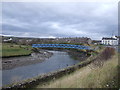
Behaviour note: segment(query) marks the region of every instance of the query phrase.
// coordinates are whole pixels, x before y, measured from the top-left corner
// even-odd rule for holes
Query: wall
[[[118,45],[118,40],[102,40],[102,44],[109,45]]]

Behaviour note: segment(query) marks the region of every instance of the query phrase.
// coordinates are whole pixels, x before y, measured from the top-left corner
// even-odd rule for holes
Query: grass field
[[[19,45],[7,43],[3,43],[2,46],[2,52],[1,50],[2,54],[2,57],[15,56],[25,55],[29,55],[31,53],[31,49],[32,47],[31,46]]]
[[[58,79],[51,81],[41,85],[39,85],[35,88],[116,88],[118,87],[117,83],[118,83],[117,79],[118,81],[118,54],[115,55],[110,59],[104,62],[103,66],[101,67],[97,67],[92,64],[89,65],[80,69],[79,69],[73,73],[72,73],[69,75],[67,75]]]

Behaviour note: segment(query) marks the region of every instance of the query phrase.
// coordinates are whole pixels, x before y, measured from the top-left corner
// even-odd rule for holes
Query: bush
[[[109,47],[105,48],[105,49],[98,57],[97,56],[93,64],[96,66],[100,66],[99,67],[103,66],[104,62],[104,61],[109,60],[114,54],[115,56],[115,49],[110,47]]]
[[[102,60],[109,60],[107,59],[111,58],[111,56],[115,55],[115,49],[110,47],[106,47],[108,48],[104,48],[106,49],[101,53],[100,58],[101,56]]]

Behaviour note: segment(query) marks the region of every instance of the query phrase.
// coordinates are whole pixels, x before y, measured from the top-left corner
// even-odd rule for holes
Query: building
[[[7,38],[3,39],[3,42],[11,42],[12,40],[12,38]]]
[[[120,45],[120,36],[116,36],[118,39],[118,45]]]
[[[119,39],[120,38],[118,38],[116,36],[112,37],[108,38],[109,37],[104,37],[102,38],[102,42],[101,43],[105,45],[118,45]]]

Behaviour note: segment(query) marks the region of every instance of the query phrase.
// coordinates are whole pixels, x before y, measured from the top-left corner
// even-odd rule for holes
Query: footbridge
[[[79,45],[65,44],[32,44],[32,47],[35,48],[67,48],[80,49],[91,50],[91,47],[89,46]]]

